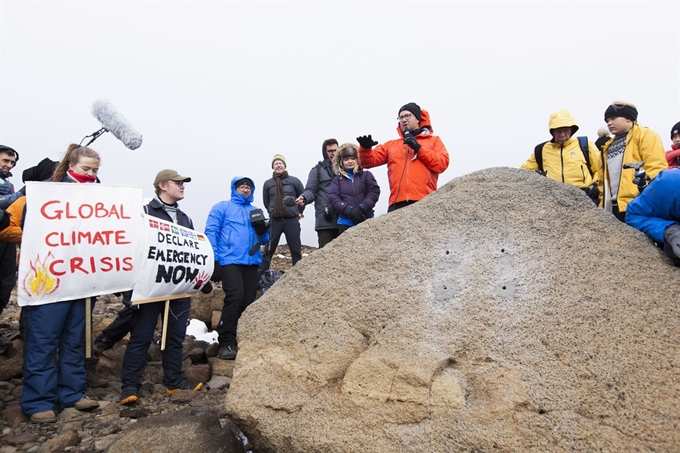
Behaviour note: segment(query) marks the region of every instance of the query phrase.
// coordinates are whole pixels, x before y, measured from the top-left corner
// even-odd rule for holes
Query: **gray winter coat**
[[[328,196],[330,188],[334,175],[331,162],[328,158],[322,145],[322,152],[323,160],[311,169],[308,177],[306,186],[303,195],[305,199],[305,204],[310,204],[314,201],[315,211],[315,230],[337,229],[337,215],[331,206]],[[324,207],[330,209],[332,217],[330,221],[325,219],[324,214]]]

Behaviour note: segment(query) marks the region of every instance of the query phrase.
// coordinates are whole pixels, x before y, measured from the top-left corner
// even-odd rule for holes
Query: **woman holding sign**
[[[88,398],[85,394],[87,386],[84,351],[85,312],[85,299],[78,299],[23,307],[26,320],[25,351],[23,375],[23,388],[20,404],[23,412],[27,414],[33,423],[52,423],[57,421],[57,413],[65,408],[74,407],[78,410],[91,410],[99,407],[99,403]],[[74,183],[93,183],[98,182],[97,174],[99,169],[100,159],[99,154],[90,148],[72,144],[68,148],[64,157],[55,170],[51,181]]]

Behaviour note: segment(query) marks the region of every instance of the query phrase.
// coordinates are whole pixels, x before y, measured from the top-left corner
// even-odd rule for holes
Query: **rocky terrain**
[[[153,426],[151,432],[161,432],[164,423],[181,433],[184,440],[191,439],[191,451],[251,451],[247,440],[226,416],[224,402],[231,380],[235,362],[217,359],[217,344],[210,344],[187,335],[184,344],[185,359],[184,368],[190,382],[204,384],[200,391],[183,391],[167,395],[163,384],[159,342],[152,343],[139,401],[133,406],[120,406],[120,372],[127,338],[102,355],[97,366],[97,373],[108,382],[107,388],[89,388],[88,396],[100,402],[100,408],[91,412],[81,412],[71,408],[62,412],[57,423],[39,425],[30,423],[19,407],[22,384],[23,345],[19,331],[19,310],[14,293],[12,299],[2,314],[1,339],[12,342],[12,346],[0,354],[0,453],[12,453],[132,451],[125,443],[131,440],[140,451],[153,452],[155,447],[164,452],[185,451],[187,447],[164,435],[164,439],[155,439],[149,434],[125,436],[128,430],[140,431],[141,425]],[[214,291],[207,295],[199,294],[192,298],[192,310],[190,318],[202,321],[210,328],[219,316],[223,295],[220,285],[215,285]],[[93,315],[93,332],[95,336],[115,319],[118,311],[123,308],[120,297],[108,294],[97,301]],[[272,268],[285,270],[291,267],[290,255],[286,246],[279,246],[277,255],[272,260]],[[179,428],[176,413],[183,420],[198,422],[204,419],[206,427],[212,420],[219,420],[219,425],[204,433],[195,426]],[[219,447],[203,445],[202,442],[217,442],[219,436],[226,436],[238,441],[231,446],[223,439],[219,441]],[[308,255],[315,249],[303,246],[303,255]],[[160,340],[160,328],[156,336]]]

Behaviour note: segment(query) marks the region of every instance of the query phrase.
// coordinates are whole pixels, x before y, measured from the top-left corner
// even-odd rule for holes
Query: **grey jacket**
[[[333,229],[337,229],[337,216],[330,204],[329,195],[330,186],[334,176],[331,161],[326,158],[312,168],[309,174],[303,195],[307,204],[314,202],[315,210],[315,230]],[[332,217],[330,221],[326,220],[323,214],[326,207],[331,211]]]

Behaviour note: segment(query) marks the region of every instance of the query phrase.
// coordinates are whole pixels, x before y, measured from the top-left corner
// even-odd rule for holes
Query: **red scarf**
[[[71,170],[68,170],[68,176],[76,181],[80,183],[94,183],[96,180],[96,176],[85,175],[76,173]]]

